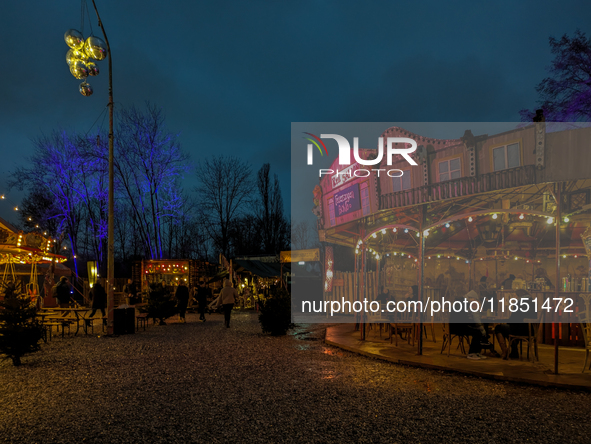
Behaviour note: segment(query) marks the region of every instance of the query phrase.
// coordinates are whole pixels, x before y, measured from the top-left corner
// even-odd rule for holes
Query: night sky
[[[587,1],[408,2],[298,1],[289,2],[229,1],[96,0],[113,52],[115,106],[142,105],[147,101],[164,108],[169,129],[177,134],[195,164],[205,156],[223,153],[239,156],[252,164],[255,171],[266,161],[280,175],[287,213],[290,209],[290,122],[387,122],[518,121],[520,108],[535,108],[535,86],[543,77],[552,58],[547,38],[572,33],[578,28],[591,35],[591,4]],[[86,133],[107,105],[107,61],[100,62],[101,76],[89,79],[95,92],[89,99],[77,92],[80,81],[72,77],[64,60],[68,48],[62,37],[67,28],[80,29],[80,1],[21,0],[0,2],[0,53],[3,67],[0,91],[0,154],[3,160],[0,169],[4,175],[26,160],[32,149],[31,139],[60,128]],[[86,18],[83,35],[89,36],[91,24],[95,35],[102,37],[90,2],[91,22]],[[15,220],[9,202],[0,202],[0,217]],[[196,178],[186,177],[185,188],[192,189]],[[8,195],[17,203],[21,196],[14,191]]]

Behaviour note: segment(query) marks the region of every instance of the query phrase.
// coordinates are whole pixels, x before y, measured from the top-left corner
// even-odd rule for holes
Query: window
[[[461,177],[461,160],[459,157],[457,158],[441,161],[440,161],[438,165],[438,169],[439,181],[446,181],[452,179],[456,179]]]
[[[364,216],[369,214],[370,213],[370,209],[369,188],[367,182],[364,182],[361,186],[361,194],[362,212]]]
[[[330,227],[335,226],[335,215],[334,202],[334,198],[333,200],[332,198],[328,200],[329,213],[330,223]]]
[[[496,148],[493,149],[493,159],[494,171],[498,171],[511,168],[520,167],[520,158],[519,143],[514,143],[508,145]]]
[[[411,188],[411,173],[410,168],[409,170],[405,170],[403,171],[403,175],[400,177],[393,177],[393,192],[396,192],[409,189]]]

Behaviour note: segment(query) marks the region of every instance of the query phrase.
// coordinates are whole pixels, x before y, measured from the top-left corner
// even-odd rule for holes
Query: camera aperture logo
[[[399,169],[394,169],[376,168],[368,169],[360,168],[359,165],[368,166],[380,165],[384,157],[384,147],[386,147],[385,152],[388,167],[392,165],[394,156],[399,155],[412,166],[418,165],[410,155],[417,150],[417,144],[415,140],[409,138],[395,137],[387,137],[385,145],[383,137],[378,138],[378,143],[377,156],[373,159],[362,159],[359,153],[359,137],[353,137],[353,156],[356,163],[351,166],[351,147],[348,140],[343,136],[336,134],[321,134],[319,137],[311,133],[303,132],[313,138],[303,137],[312,143],[307,143],[307,165],[313,165],[314,147],[315,145],[322,156],[328,155],[328,151],[322,139],[333,139],[338,143],[339,165],[346,165],[347,167],[341,171],[330,169],[319,169],[319,177],[326,175],[332,175],[338,181],[340,177],[346,176],[355,177],[367,177],[373,172],[380,176],[380,172],[384,172],[390,177],[402,177],[403,171]],[[324,152],[320,146],[324,147]]]

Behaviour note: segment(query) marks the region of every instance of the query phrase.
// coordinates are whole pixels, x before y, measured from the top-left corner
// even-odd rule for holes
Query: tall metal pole
[[[561,192],[562,184],[558,182],[555,196],[557,208],[556,211],[556,274],[555,297],[555,302],[559,296],[560,276],[560,233],[561,211]],[[560,324],[556,322],[558,315],[557,311],[555,309],[554,318],[554,373],[558,375],[558,352],[559,332]]]
[[[421,205],[420,209],[419,232],[419,240],[420,240],[418,252],[419,252],[418,263],[419,267],[418,268],[418,300],[422,302],[424,301],[424,264],[425,242],[424,231],[426,211],[425,210],[425,205]],[[423,347],[423,331],[422,314],[419,310],[418,317],[418,349],[417,351],[418,355],[422,355]]]
[[[95,0],[91,0],[97,16],[99,27],[101,28],[107,48],[108,56],[109,97],[109,180],[108,211],[108,252],[107,275],[107,334],[112,336],[114,328],[114,256],[114,157],[113,102],[112,73],[112,57],[109,42],[96,5]]]

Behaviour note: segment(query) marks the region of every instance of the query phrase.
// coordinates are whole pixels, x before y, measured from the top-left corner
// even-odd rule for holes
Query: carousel
[[[0,298],[4,299],[4,295],[9,288],[16,292],[31,297],[31,303],[39,307],[45,305],[40,297],[41,293],[38,264],[49,264],[49,269],[43,284],[45,294],[49,295],[54,282],[55,265],[67,261],[66,257],[50,253],[54,241],[37,233],[12,232],[0,228],[0,264],[4,265],[0,282]],[[21,271],[24,266],[28,268],[28,272],[24,277]]]

